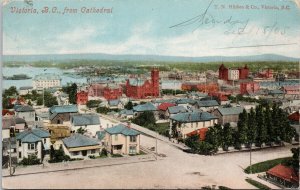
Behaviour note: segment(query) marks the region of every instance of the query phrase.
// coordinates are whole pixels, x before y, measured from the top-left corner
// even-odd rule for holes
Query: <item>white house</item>
[[[96,132],[100,130],[101,129],[99,116],[95,114],[74,114],[76,115],[71,115],[70,121],[71,123],[71,130],[75,132],[80,128],[81,128],[84,130],[86,130],[86,134],[90,135],[90,136],[94,137],[96,136]]]
[[[31,93],[33,89],[33,87],[31,86],[22,86],[24,87],[20,87],[19,90],[19,95],[26,95]]]
[[[29,129],[17,134],[16,138],[17,142],[17,150],[18,162],[22,161],[24,158],[28,158],[29,155],[36,155],[38,159],[43,160],[44,156],[45,155],[49,153],[49,150],[51,145],[49,132],[44,130],[35,128],[31,129],[29,127]]]
[[[59,75],[51,73],[43,73],[45,74],[36,75],[33,80],[33,88],[36,89],[41,89],[53,87],[60,87],[61,85],[61,77]]]
[[[26,105],[23,105],[16,107],[15,111],[15,115],[16,117],[24,119],[27,123],[29,125],[33,125],[33,124],[35,120],[35,111],[32,106]]]
[[[98,157],[101,149],[101,145],[97,142],[97,140],[90,138],[80,134],[76,133],[69,137],[62,139],[63,144],[62,145],[64,151],[66,155],[70,156],[72,158],[88,158],[88,156],[92,156],[93,155]]]

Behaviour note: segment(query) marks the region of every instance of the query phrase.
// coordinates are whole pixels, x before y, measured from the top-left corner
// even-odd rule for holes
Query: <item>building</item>
[[[129,78],[126,83],[126,96],[132,98],[140,99],[145,98],[149,96],[154,97],[158,97],[160,94],[159,85],[160,87],[159,80],[159,70],[157,69],[152,69],[151,72],[151,79],[149,80],[145,80],[137,78]]]
[[[263,70],[263,71],[258,73],[258,77],[260,78],[269,79],[273,78],[273,70],[271,69],[266,69],[268,70]]]
[[[51,73],[43,73],[45,74],[36,75],[33,80],[33,89],[49,88],[54,87],[60,87],[61,85],[61,77],[59,75]]]
[[[184,139],[186,138],[188,134],[198,129],[211,127],[218,123],[218,118],[206,112],[189,112],[187,113],[179,113],[170,117],[170,135],[175,138]]]
[[[103,95],[106,100],[112,100],[119,99],[122,95],[123,94],[122,87],[115,84],[107,84],[106,88],[105,86],[103,90]]]
[[[32,106],[26,105],[21,105],[23,106],[18,106],[15,110],[15,115],[16,117],[24,119],[27,123],[28,125],[32,126],[34,124],[35,120],[35,111]]]
[[[88,101],[88,92],[84,91],[79,91],[81,92],[77,92],[76,97],[76,101],[77,105],[86,105]]]
[[[54,145],[55,142],[63,139],[64,138],[69,137],[71,135],[71,131],[69,126],[60,124],[51,124],[47,126],[47,130],[49,131],[50,135],[50,139],[52,144]],[[59,147],[54,147],[55,149],[59,149]]]
[[[50,148],[51,144],[50,140],[50,136],[49,132],[44,130],[35,128],[31,129],[29,127],[29,129],[17,134],[16,138],[17,142],[17,148],[18,162],[22,161],[24,158],[28,158],[29,155],[36,155],[38,159],[42,161],[45,155],[49,153]]]
[[[101,144],[100,146],[97,140],[96,140],[77,133],[69,137],[62,139],[63,144],[62,145],[64,151],[66,155],[70,156],[70,158],[88,158],[88,156],[98,156],[101,150]]]
[[[95,114],[75,114],[77,115],[72,115],[70,119],[71,124],[71,128],[72,132],[78,132],[76,131],[80,128],[86,131],[85,134],[91,136],[91,137],[95,137],[96,136],[96,132],[100,130],[101,128],[99,116]]]
[[[78,110],[77,105],[66,105],[60,106],[54,105],[56,106],[52,106],[49,110],[49,119],[51,124],[63,124],[63,122],[70,121],[70,115],[73,113],[78,113]]]
[[[195,108],[203,111],[210,112],[217,108],[218,108],[219,104],[216,100],[197,100],[195,104],[194,105]]]
[[[11,116],[12,117],[8,117],[2,118],[2,140],[10,137],[10,130],[15,128],[16,123],[15,121],[15,117]]]
[[[22,86],[24,87],[20,87],[19,90],[19,95],[26,95],[31,93],[33,89],[33,87],[31,86]]]
[[[187,108],[183,106],[170,106],[172,107],[168,107],[166,114],[166,118],[172,117],[172,116],[177,114],[180,113],[184,113],[188,112]]]
[[[103,96],[103,92],[105,87],[105,84],[97,83],[93,84],[91,84],[88,88],[88,96],[95,97],[99,97]]]
[[[119,112],[119,117],[123,119],[132,119],[134,115],[134,114],[133,110],[130,110],[124,109]]]
[[[157,109],[152,103],[148,102],[148,103],[138,105],[133,107],[133,111],[137,114],[148,111],[150,112],[154,112],[158,110]]]
[[[105,129],[106,134],[105,137],[105,144],[107,148],[108,151],[112,154],[139,154],[140,152],[140,134],[139,132],[135,130],[130,128],[130,125],[127,126],[122,124],[120,124],[113,127]]]
[[[254,94],[260,90],[260,86],[258,82],[243,82],[241,83],[240,84],[240,94],[244,95],[245,94]]]
[[[282,165],[283,164],[279,164],[274,167],[268,170],[266,173],[267,178],[276,183],[285,187],[292,188],[298,188],[299,186],[299,173],[294,169],[290,167]]]
[[[249,69],[246,64],[243,68],[229,68],[229,69],[224,66],[224,64],[222,64],[219,68],[219,79],[227,81],[232,80],[236,80],[247,79],[249,74]]]
[[[208,130],[208,128],[200,128],[202,129],[198,129],[187,134],[187,135],[185,136],[190,137],[195,135],[198,136],[200,141],[204,141],[205,139],[206,133]]]
[[[169,107],[173,107],[177,105],[176,104],[167,102],[165,102],[161,104],[157,107],[159,114],[159,119],[166,119],[168,114],[167,115],[167,111]]]
[[[243,112],[243,108],[239,107],[231,107],[227,108],[219,108],[214,111],[213,110],[213,115],[214,115],[218,118],[219,124],[224,125],[225,123],[238,122],[239,116],[239,114]]]
[[[2,117],[8,117],[16,115],[15,114],[15,112],[13,111],[11,111],[7,109],[2,109]]]

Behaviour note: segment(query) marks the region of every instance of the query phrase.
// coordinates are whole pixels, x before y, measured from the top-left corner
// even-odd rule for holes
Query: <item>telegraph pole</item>
[[[11,136],[9,139],[9,165],[10,169],[9,167],[10,174],[12,177],[12,171],[11,167],[12,163],[11,156]]]
[[[252,174],[252,161],[251,163],[252,157],[252,142],[250,142],[250,174]]]
[[[156,157],[155,157],[157,161],[158,152],[157,149],[157,143],[158,133],[156,131],[156,148],[155,149],[156,153]]]

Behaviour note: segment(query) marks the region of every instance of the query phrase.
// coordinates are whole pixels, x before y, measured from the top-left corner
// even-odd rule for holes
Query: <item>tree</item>
[[[267,142],[267,128],[265,124],[265,120],[263,112],[263,109],[261,105],[260,105],[256,107],[256,114],[257,130],[257,136],[256,141],[257,145],[261,147],[263,143]]]
[[[293,153],[292,160],[292,167],[298,171],[299,171],[299,153],[300,149],[299,147],[297,148],[292,148],[291,151]]]
[[[223,128],[222,137],[221,135],[223,144],[222,146],[224,150],[228,150],[228,147],[232,145],[233,143],[233,133],[232,128],[231,128],[229,123],[226,123]]]
[[[13,86],[9,87],[10,88],[4,90],[4,95],[2,96],[14,96],[18,95],[18,92],[16,86]]]
[[[242,144],[247,143],[247,128],[248,116],[246,110],[244,109],[242,113],[239,114],[239,117],[237,125],[238,133],[237,132],[238,137],[237,142],[236,141],[238,147],[239,146]]]
[[[65,161],[71,160],[70,159],[70,158],[67,154],[66,156],[61,146],[60,147],[58,150],[55,150],[53,147],[53,145],[51,145],[50,150],[50,158],[49,162],[52,163],[60,162]]]
[[[83,134],[87,132],[87,130],[82,128],[81,126],[80,128],[78,128],[76,132],[80,134]]]
[[[269,105],[266,105],[264,113],[265,123],[268,136],[267,137],[267,142],[271,143],[275,141],[274,135],[274,131],[271,112]]]
[[[29,100],[27,104],[31,106],[32,106],[32,102]]]
[[[254,143],[256,139],[257,135],[257,127],[256,116],[253,108],[251,108],[249,115],[248,113],[247,126],[247,142],[251,147],[252,145],[252,143]]]
[[[28,158],[23,158],[23,159],[20,163],[23,165],[35,165],[40,164],[40,158],[39,160],[35,154],[31,154],[33,155],[28,155]]]
[[[44,92],[44,103],[46,107],[52,107],[54,105],[58,105],[58,103],[56,97],[55,97],[48,92]]]
[[[99,107],[96,109],[97,113],[107,114],[110,110],[109,108],[105,107]]]
[[[124,107],[125,109],[129,110],[133,109],[133,104],[130,100]]]
[[[69,102],[72,104],[76,104],[77,87],[76,83],[71,84],[73,85],[69,85],[62,88],[63,92],[67,93],[69,96]]]
[[[207,132],[206,133],[205,138],[205,142],[206,142],[212,145],[213,146],[215,151],[219,150],[218,149],[222,144],[222,128],[220,124],[216,124],[212,127],[209,127]]]
[[[156,121],[155,118],[154,113],[150,111],[148,111],[141,113],[141,114],[132,120],[132,122],[136,124],[141,126],[145,126],[150,124],[154,124],[154,126]]]
[[[88,108],[94,108],[98,107],[101,102],[100,100],[89,100],[86,105]]]

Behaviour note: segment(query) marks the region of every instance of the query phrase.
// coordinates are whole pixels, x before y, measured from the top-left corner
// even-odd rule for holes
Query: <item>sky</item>
[[[300,9],[293,0],[175,0],[97,0],[68,0],[52,1],[40,0],[27,4],[22,1],[8,1],[3,8],[3,55],[64,54],[100,53],[115,54],[131,54],[181,56],[191,57],[212,56],[241,56],[263,54],[276,54],[293,57],[300,58]],[[112,9],[112,13],[81,13],[82,7],[101,9]],[[37,10],[37,14],[13,13],[12,8],[20,9],[24,8]],[[54,6],[60,13],[42,13],[43,7],[48,7],[50,12]],[[66,7],[70,9],[77,9],[77,13],[63,13]],[[264,5],[268,7],[274,9],[265,9]]]

